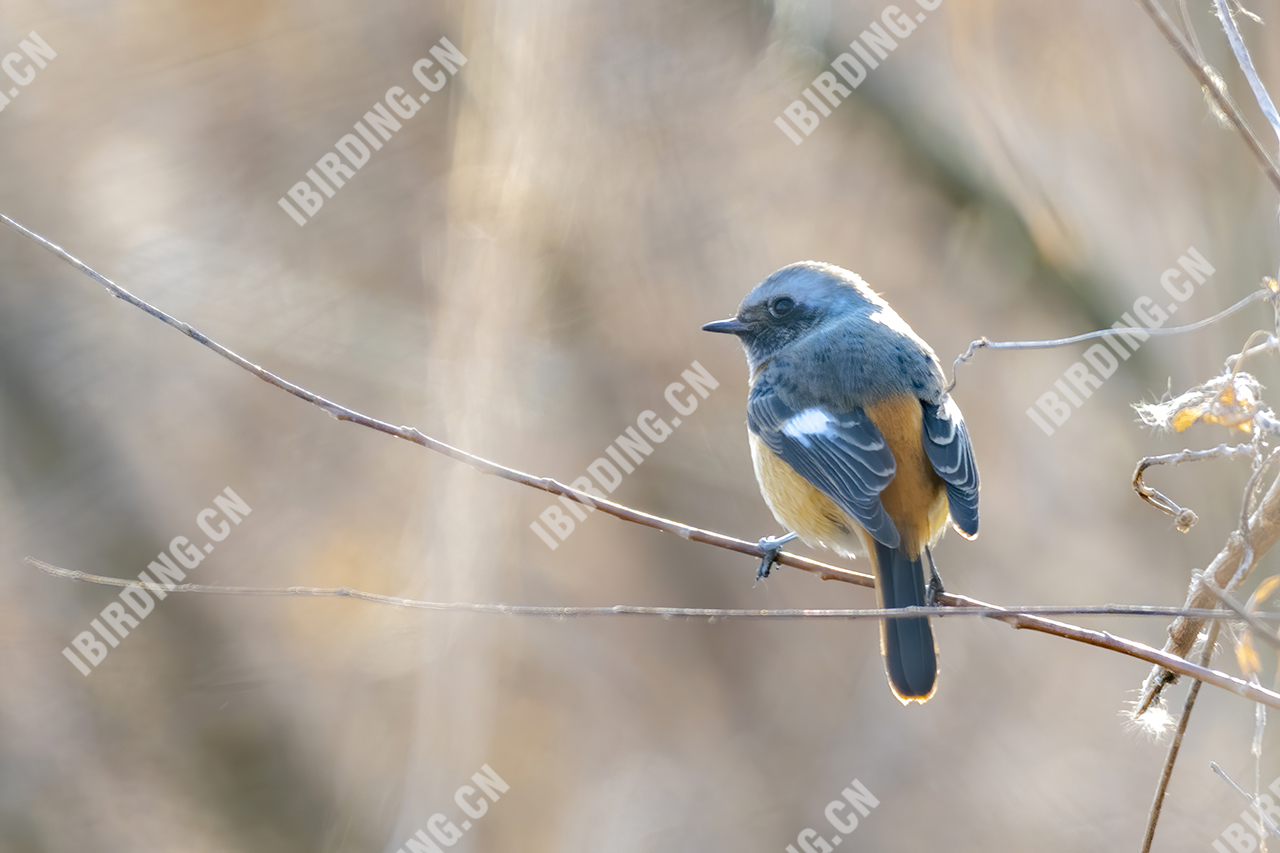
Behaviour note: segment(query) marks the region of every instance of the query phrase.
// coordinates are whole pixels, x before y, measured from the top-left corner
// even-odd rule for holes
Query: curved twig
[[[985,337],[972,341],[964,353],[957,357],[953,363],[951,382],[945,393],[950,393],[957,384],[956,374],[959,366],[969,361],[978,349],[1011,350],[1034,350],[1061,347],[1108,336],[1159,335],[1176,335],[1198,330],[1214,324],[1260,299],[1275,300],[1276,292],[1268,287],[1265,279],[1262,287],[1231,306],[1212,316],[1183,326],[1167,327],[1141,327],[1127,326],[1102,329],[1064,338],[1029,341],[992,341]]]
[[[1210,449],[1194,451],[1186,450],[1175,453],[1145,457],[1137,463],[1132,482],[1134,489],[1143,500],[1174,517],[1177,528],[1180,532],[1187,532],[1198,520],[1194,512],[1188,508],[1183,508],[1166,496],[1146,484],[1143,478],[1147,469],[1157,465],[1176,465],[1189,461],[1200,461],[1211,458],[1242,456],[1250,456],[1254,453],[1252,444],[1242,444],[1229,447],[1225,443]]]

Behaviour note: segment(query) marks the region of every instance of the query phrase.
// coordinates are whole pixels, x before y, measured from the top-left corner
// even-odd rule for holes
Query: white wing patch
[[[824,433],[829,431],[829,425],[835,421],[828,413],[818,408],[809,408],[795,415],[784,423],[782,427],[782,432],[801,443],[806,448],[810,447],[810,436]]]

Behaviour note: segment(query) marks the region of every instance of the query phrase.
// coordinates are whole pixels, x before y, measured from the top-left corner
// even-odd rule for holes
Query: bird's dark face
[[[790,344],[828,323],[854,312],[874,308],[872,300],[879,300],[856,276],[840,268],[811,262],[803,262],[782,268],[753,289],[743,300],[736,317],[706,324],[702,330],[737,335],[744,346],[752,371]]]

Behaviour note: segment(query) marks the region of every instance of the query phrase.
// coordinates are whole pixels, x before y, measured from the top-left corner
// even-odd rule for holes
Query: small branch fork
[[[1224,443],[1215,448],[1195,451],[1185,450],[1180,452],[1142,458],[1138,463],[1133,478],[1133,488],[1143,500],[1175,518],[1175,524],[1179,532],[1186,532],[1199,520],[1193,511],[1182,507],[1158,491],[1146,485],[1143,479],[1144,473],[1148,468],[1158,465],[1176,465],[1189,461],[1199,461],[1212,458],[1253,457],[1254,449],[1251,444],[1242,444],[1230,447]]]

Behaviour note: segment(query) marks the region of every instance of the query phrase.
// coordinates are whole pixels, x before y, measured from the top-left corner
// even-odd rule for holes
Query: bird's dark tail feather
[[[933,693],[936,685],[937,667],[936,647],[928,617],[881,619],[881,644],[889,681],[894,692],[901,701],[926,701]],[[905,553],[876,542],[876,574],[878,597],[884,609],[926,605],[926,598],[923,564],[920,559],[909,559]]]

